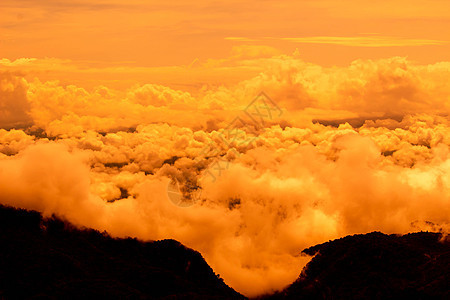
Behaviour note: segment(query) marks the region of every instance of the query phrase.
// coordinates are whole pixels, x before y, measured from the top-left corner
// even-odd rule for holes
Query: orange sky
[[[450,2],[445,0],[361,1],[357,0],[339,1],[322,0],[308,1],[198,1],[129,1],[107,0],[96,1],[80,0],[61,1],[3,0],[0,4],[0,56],[12,59],[27,57],[41,58],[52,57],[99,65],[156,66],[188,65],[195,59],[220,58],[228,55],[234,45],[265,45],[274,47],[284,53],[291,53],[298,48],[304,60],[322,65],[344,65],[357,58],[383,58],[395,56],[407,56],[411,60],[423,63],[450,60]]]

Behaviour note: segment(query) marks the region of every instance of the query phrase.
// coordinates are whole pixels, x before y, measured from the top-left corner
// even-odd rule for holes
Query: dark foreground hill
[[[418,299],[450,299],[450,240],[437,233],[424,232],[409,234],[403,236],[387,235],[378,232],[374,232],[369,234],[349,236],[305,249],[302,253],[315,256],[305,268],[298,279],[283,291],[267,298],[274,299]]]
[[[140,242],[135,239],[114,239],[95,230],[79,230],[67,223],[55,218],[44,220],[39,213],[0,206],[0,299],[46,298],[69,299],[145,299],[154,298],[177,299],[238,299],[243,297],[226,285],[217,277],[198,252],[189,249],[174,240],[167,240],[151,242]]]
[[[245,298],[227,286],[214,273],[199,253],[187,248],[173,240],[150,242],[141,242],[135,239],[116,239],[94,230],[80,230],[57,218],[43,219],[39,213],[0,206],[0,299],[46,298],[57,299],[238,299]],[[303,254],[314,256],[297,280],[283,291],[263,298],[280,299],[450,299],[450,242],[437,233],[417,233],[400,236],[375,233],[350,236],[304,249]]]

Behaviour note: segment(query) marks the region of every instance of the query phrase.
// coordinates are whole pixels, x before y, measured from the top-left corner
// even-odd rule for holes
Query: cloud
[[[271,57],[276,56],[281,54],[280,51],[272,47],[260,45],[242,45],[238,46],[234,46],[231,51],[231,59],[250,59],[267,57]]]
[[[426,46],[440,46],[449,44],[450,41],[446,40],[435,40],[429,39],[411,38],[388,36],[382,36],[378,34],[371,34],[368,36],[321,36],[299,37],[270,37],[258,38],[236,37],[226,37],[225,40],[240,42],[261,42],[271,40],[287,41],[289,42],[303,44],[324,44],[345,46],[354,47],[371,47],[375,48],[384,47],[403,47]]]
[[[30,146],[16,155],[0,160],[1,203],[42,211],[47,215],[55,213],[78,225],[106,230],[115,236],[136,236],[142,239],[174,238],[200,251],[216,271],[232,286],[248,295],[254,295],[283,287],[298,276],[298,269],[308,261],[298,255],[298,251],[310,245],[348,234],[376,230],[392,233],[402,233],[414,230],[429,221],[444,229],[448,226],[448,195],[450,158],[448,147],[440,143],[424,156],[406,152],[401,155],[415,158],[414,168],[397,163],[394,157],[383,155],[379,147],[369,136],[365,136],[348,126],[333,129],[322,126],[305,129],[271,127],[260,137],[259,146],[230,159],[229,164],[214,181],[208,178],[210,170],[200,167],[203,161],[196,161],[191,147],[176,149],[177,135],[194,137],[187,128],[166,132],[167,138],[162,134],[148,136],[149,131],[101,135],[91,134],[82,138],[79,142],[99,145],[83,150],[74,138]],[[167,196],[167,184],[174,175],[181,183],[187,179],[199,182],[203,191],[200,200],[188,208],[174,206]],[[158,153],[163,144],[168,156],[175,154],[181,157],[170,167]],[[156,142],[153,154],[138,141],[149,138],[148,146]],[[405,148],[400,144],[392,143],[387,149]],[[422,133],[408,131],[409,139]],[[151,167],[144,167],[153,158],[157,158]],[[114,158],[129,153],[132,157]],[[127,163],[136,165],[135,169],[127,167]],[[122,190],[126,190],[128,195],[122,198]]]
[[[345,37],[323,36],[317,36],[313,37],[297,37],[281,38],[281,40],[289,41],[294,43],[323,44],[329,44],[345,46],[358,47],[395,47],[418,46],[437,45],[441,45],[448,44],[450,41],[441,40],[419,39],[401,38],[397,37],[383,36],[368,36]]]
[[[26,81],[13,73],[0,71],[0,128],[10,128],[27,126],[32,122],[29,113],[30,106],[28,101],[26,92],[27,90]]]
[[[258,41],[258,39],[252,39],[244,37],[225,37],[225,40],[237,41],[242,42],[249,42]]]
[[[449,231],[450,141],[448,62],[420,66],[398,57],[380,60],[357,60],[348,66],[328,68],[306,62],[296,57],[273,53],[270,48],[240,47],[229,58],[204,62],[192,67],[217,76],[248,68],[259,71],[242,81],[220,85],[206,84],[194,93],[155,83],[134,84],[123,89],[102,84],[92,88],[30,78],[17,72],[21,67],[26,74],[30,65],[50,68],[49,61],[23,60],[2,65],[6,75],[2,88],[8,102],[6,108],[29,117],[30,126],[19,129],[0,129],[0,200],[2,204],[38,210],[47,215],[56,214],[76,224],[110,232],[114,236],[134,236],[144,240],[173,238],[199,251],[226,283],[249,296],[253,296],[279,289],[292,282],[308,259],[298,255],[302,248],[350,234],[379,230],[389,233],[403,233],[424,229]],[[261,114],[265,119],[262,124],[245,112],[251,102],[260,112],[267,112],[267,106],[256,97],[262,89],[280,109],[276,115]],[[183,196],[190,199],[192,205],[176,206],[166,193],[171,182],[178,182]]]

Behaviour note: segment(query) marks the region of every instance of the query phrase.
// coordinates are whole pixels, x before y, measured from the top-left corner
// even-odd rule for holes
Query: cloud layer
[[[308,259],[299,255],[303,248],[341,236],[378,230],[388,233],[402,233],[419,230],[448,230],[450,173],[449,72],[449,62],[418,66],[403,58],[355,61],[347,67],[327,68],[304,62],[296,56],[280,55],[270,47],[237,47],[230,58],[200,62],[190,66],[192,74],[211,74],[211,78],[217,78],[231,71],[252,70],[253,75],[236,82],[201,81],[201,88],[189,91],[154,83],[135,84],[123,89],[104,85],[89,88],[31,77],[50,67],[47,60],[2,61],[0,79],[0,203],[41,211],[46,215],[57,214],[78,225],[106,230],[115,236],[135,236],[142,239],[174,238],[201,252],[212,267],[232,288],[251,296],[279,289],[292,282]],[[180,189],[180,198],[190,205],[174,205],[168,191],[175,182]],[[269,98],[255,98],[263,90]],[[61,65],[55,63],[55,72],[61,72]]]

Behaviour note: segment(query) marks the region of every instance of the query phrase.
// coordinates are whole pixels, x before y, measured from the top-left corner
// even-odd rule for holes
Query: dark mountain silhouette
[[[213,271],[198,252],[192,250],[173,240],[142,242],[136,239],[115,239],[106,234],[90,229],[81,230],[55,217],[45,219],[37,212],[0,206],[0,299],[34,298],[67,299],[93,298],[106,299],[237,299],[246,298],[226,285]],[[350,236],[304,249],[302,254],[314,256],[296,281],[281,292],[260,298],[270,299],[450,299],[450,243],[442,234],[425,232],[409,234],[403,236],[374,233]]]
[[[160,298],[167,299],[239,299],[244,297],[227,286],[210,268],[199,253],[185,247],[177,241],[169,240],[150,242],[141,242],[135,239],[114,239],[104,233],[89,229],[80,230],[56,217],[44,220],[38,212],[21,210],[0,206],[0,299],[46,298],[69,299],[121,299],[125,298],[142,299]]]
[[[308,248],[301,252],[307,255],[315,255],[302,272],[298,279],[283,291],[265,298],[274,299],[406,299],[450,299],[450,241],[441,234],[425,232],[408,234],[403,236],[393,235],[387,235],[377,232],[363,235],[355,235],[328,242]]]

